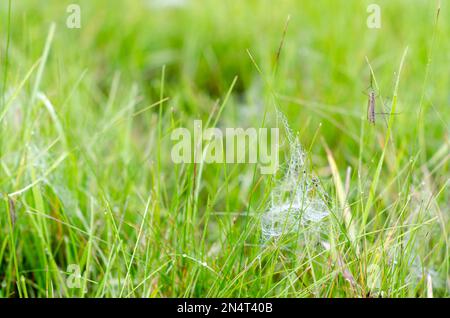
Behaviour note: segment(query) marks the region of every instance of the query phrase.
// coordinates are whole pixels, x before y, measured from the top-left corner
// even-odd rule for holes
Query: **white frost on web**
[[[321,188],[317,179],[311,176],[307,169],[306,154],[298,139],[291,130],[283,113],[277,110],[277,115],[284,128],[289,146],[289,153],[286,170],[272,191],[270,203],[268,210],[262,214],[262,233],[265,240],[272,238],[276,238],[284,234],[292,233],[297,231],[300,225],[305,225],[312,222],[319,222],[330,213],[324,199],[326,195]]]

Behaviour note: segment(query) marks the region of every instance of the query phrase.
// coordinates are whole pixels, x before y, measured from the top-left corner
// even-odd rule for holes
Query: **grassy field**
[[[0,0],[0,297],[449,297],[450,284],[449,230],[450,220],[449,164],[450,82],[450,2],[423,0],[377,0],[381,16],[381,28],[369,28],[367,7],[375,1],[212,1]],[[171,157],[171,133],[180,126],[192,130],[195,118],[216,127],[280,127],[280,168],[277,174],[261,174],[258,164],[175,164]],[[277,210],[272,197],[284,189],[288,198],[300,183],[320,185],[307,195],[321,201],[325,217],[307,221],[304,217],[286,218],[283,234],[267,232],[267,223]],[[80,5],[81,28],[69,28],[67,7],[72,3]],[[368,93],[375,93],[376,111],[394,115],[375,114],[375,125],[367,120]],[[288,175],[298,179],[284,188]],[[285,115],[290,129],[285,128],[279,111]]]

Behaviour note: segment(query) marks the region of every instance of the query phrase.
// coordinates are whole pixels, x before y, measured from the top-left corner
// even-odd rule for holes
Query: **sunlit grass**
[[[449,96],[450,7],[442,1],[437,20],[437,1],[378,1],[382,11],[382,28],[367,29],[366,1],[285,1],[275,4],[269,1],[186,1],[185,5],[162,7],[148,5],[151,1],[81,1],[82,29],[66,28],[68,1],[23,1],[0,2],[1,61],[0,125],[0,297],[448,297],[450,265],[449,248]],[[171,132],[178,127],[192,128],[194,119],[201,119],[215,127],[276,127],[277,109],[283,112],[306,153],[309,175],[318,177],[330,214],[318,222],[306,223],[280,237],[264,238],[261,229],[261,215],[269,209],[271,194],[285,171],[290,152],[285,133],[280,153],[282,168],[277,176],[261,175],[257,164],[174,164],[171,159]],[[386,109],[399,114],[391,116],[377,115],[375,126],[366,121],[367,89],[372,75],[374,80],[378,113]]]

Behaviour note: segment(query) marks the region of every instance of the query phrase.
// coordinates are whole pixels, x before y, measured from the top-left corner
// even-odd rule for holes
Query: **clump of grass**
[[[185,6],[160,10],[155,16],[144,1],[81,1],[82,29],[65,28],[65,3],[51,0],[43,7],[37,1],[0,1],[0,28],[5,36],[0,41],[1,82],[0,103],[0,297],[373,297],[449,297],[449,251],[448,130],[448,63],[450,16],[443,4],[437,21],[433,2],[418,1],[414,7],[391,1],[382,2],[383,29],[365,29],[366,9],[361,1],[306,3],[300,7],[295,0],[276,3],[236,1],[186,1]],[[196,164],[174,165],[170,158],[170,133],[177,127],[189,127],[194,119],[202,119],[213,127],[235,126],[258,127],[267,125],[274,103],[287,116],[291,128],[285,132],[291,149],[279,178],[259,174],[256,165]],[[361,93],[368,73],[366,55],[380,95],[391,98],[390,110],[402,113],[371,125],[366,119],[366,99]],[[283,31],[283,51],[280,55],[280,32],[289,15],[289,32]],[[293,224],[285,234],[273,222],[279,218],[279,224]],[[316,190],[312,175],[322,182]],[[250,112],[246,105],[258,105]],[[273,238],[262,242],[264,234]]]

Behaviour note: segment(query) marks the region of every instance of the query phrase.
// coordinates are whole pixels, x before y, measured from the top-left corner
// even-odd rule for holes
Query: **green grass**
[[[437,20],[437,1],[380,0],[382,23],[381,29],[366,28],[367,7],[372,1],[203,1],[190,1],[181,8],[154,8],[141,1],[81,1],[82,29],[66,28],[66,6],[75,1],[2,1],[0,5],[0,194],[0,297],[449,297],[450,280],[449,234],[450,216],[449,170],[450,76],[450,5],[442,0]],[[256,164],[174,164],[171,159],[171,132],[178,127],[192,128],[194,118],[217,127],[274,127],[277,108],[286,114],[290,125],[307,151],[310,171],[318,177],[327,196],[331,214],[320,222],[299,227],[297,232],[263,242],[260,223],[278,176],[262,175]],[[366,121],[367,88],[373,74],[379,112],[384,108],[400,114],[388,117],[378,116],[375,126]],[[284,142],[280,159],[285,162],[287,146]]]

